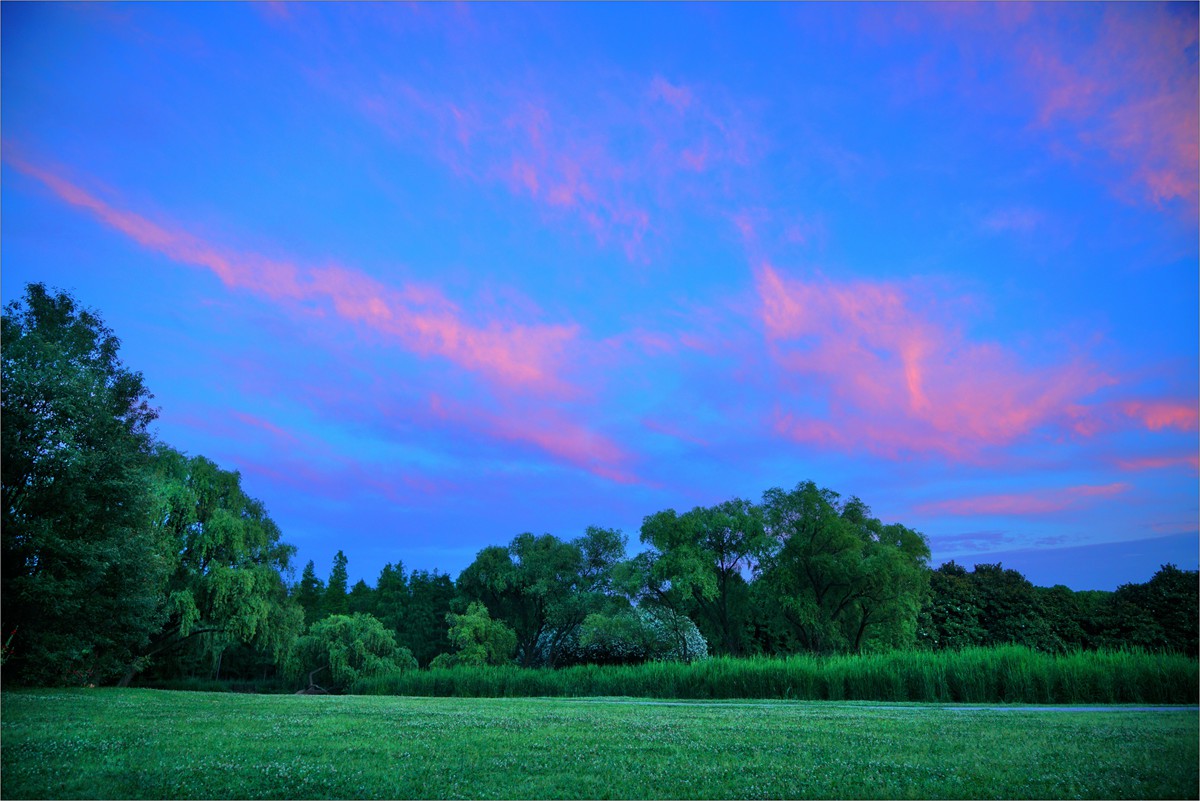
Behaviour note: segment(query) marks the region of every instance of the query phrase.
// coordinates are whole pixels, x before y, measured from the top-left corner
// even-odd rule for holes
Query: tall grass
[[[1133,651],[1105,651],[1050,655],[1015,645],[939,652],[906,651],[861,655],[734,658],[719,657],[693,663],[654,662],[635,666],[580,666],[556,670],[507,667],[472,667],[411,671],[361,680],[353,689],[359,694],[480,697],[563,696],[622,696],[689,699],[760,698],[769,699],[1000,703],[1196,703],[1200,697],[1200,676],[1195,658]]]

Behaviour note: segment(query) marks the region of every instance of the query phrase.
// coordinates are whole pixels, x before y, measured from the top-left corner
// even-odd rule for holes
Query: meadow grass
[[[146,690],[78,689],[8,692],[1,697],[0,794],[9,798],[1197,798],[1200,730],[1195,708],[1163,712],[1027,711],[815,702],[651,702],[635,699],[488,699],[249,695]]]
[[[464,667],[406,672],[363,679],[353,688],[356,693],[418,696],[505,697],[621,696],[696,699],[738,698],[990,703],[1196,703],[1200,694],[1200,676],[1195,659],[1135,651],[1079,652],[1054,656],[1014,645],[938,652],[898,651],[876,654],[829,656],[798,655],[785,658],[714,658],[689,664],[656,662],[633,666],[580,666],[556,670],[509,667]]]

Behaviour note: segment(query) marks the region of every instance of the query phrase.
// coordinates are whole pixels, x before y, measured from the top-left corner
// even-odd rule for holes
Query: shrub
[[[550,663],[551,645],[558,641],[554,665],[558,667],[583,664],[612,665],[638,664],[649,661],[676,661],[687,662],[708,658],[708,643],[690,618],[661,607],[642,606],[608,614],[595,613],[588,615],[578,629],[561,638],[556,630],[544,632],[537,642],[542,663]]]
[[[465,614],[448,613],[446,619],[450,626],[448,637],[457,650],[451,654],[441,654],[432,660],[430,668],[446,668],[456,666],[500,665],[509,663],[516,648],[516,634],[501,621],[492,619],[486,607],[481,602],[474,602],[469,605]]]
[[[417,668],[417,662],[408,649],[396,645],[393,632],[388,630],[372,615],[357,613],[351,616],[334,614],[313,624],[306,635],[299,640],[294,674],[297,678],[304,677],[311,671],[328,668],[331,688],[342,689],[350,686],[360,679],[377,675],[398,673]]]

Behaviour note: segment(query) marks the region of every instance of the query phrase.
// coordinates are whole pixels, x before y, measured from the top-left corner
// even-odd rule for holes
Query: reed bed
[[[530,669],[511,666],[416,670],[363,679],[352,690],[358,694],[459,697],[564,697],[619,696],[677,699],[718,699],[735,698],[960,703],[1081,704],[1095,703],[1194,704],[1200,699],[1200,676],[1195,658],[1130,650],[1078,652],[1053,656],[1015,645],[939,652],[909,651],[856,655],[731,658],[717,657],[693,663],[655,662],[632,666],[579,666],[561,669]]]

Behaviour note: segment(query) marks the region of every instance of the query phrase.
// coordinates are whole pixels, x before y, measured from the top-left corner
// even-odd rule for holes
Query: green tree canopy
[[[446,619],[449,625],[449,639],[454,650],[450,653],[440,655],[432,661],[431,667],[449,667],[459,665],[498,665],[510,663],[517,644],[517,635],[501,621],[492,619],[485,605],[480,602],[471,602],[463,614],[448,613]]]
[[[332,615],[313,624],[306,635],[299,639],[294,671],[298,677],[327,668],[330,678],[326,683],[331,689],[347,689],[360,678],[417,668],[417,663],[408,649],[397,646],[393,634],[371,615],[355,614],[351,615]]]
[[[775,545],[772,553],[764,562],[763,576],[779,617],[800,649],[820,652],[864,649],[866,645],[910,645],[915,637],[917,617],[928,586],[928,546],[923,536],[899,524],[885,525],[870,516],[868,507],[856,497],[843,502],[838,494],[805,481],[789,492],[776,488],[764,493],[764,509],[767,529]]]
[[[344,614],[348,611],[348,559],[340,548],[335,555],[331,571],[322,600],[323,615]]]
[[[314,562],[309,559],[302,572],[301,578],[295,589],[294,597],[303,610],[305,627],[319,619],[322,600],[325,590],[324,582],[316,576]]]
[[[679,613],[692,611],[720,652],[737,655],[746,651],[749,608],[748,577],[752,576],[769,543],[765,533],[761,508],[749,502],[735,499],[708,508],[698,507],[682,515],[670,509],[645,517],[641,531],[641,540],[655,549],[643,562],[645,588],[649,600]]]
[[[222,649],[232,642],[249,643],[284,660],[303,626],[303,610],[288,593],[283,577],[289,570],[295,547],[281,541],[280,532],[261,502],[244,494],[237,471],[226,471],[204,457],[189,457],[168,447],[159,446],[153,461],[159,501],[155,525],[177,556],[167,586],[165,601],[167,623],[155,636],[147,657],[182,646],[198,634],[210,635],[199,641],[207,648]],[[122,683],[133,677],[128,673]]]
[[[23,299],[5,306],[1,334],[2,366],[0,410],[2,514],[0,532],[2,575],[2,632],[12,652],[3,672],[7,679],[43,683],[101,680],[121,671],[162,623],[161,595],[171,552],[147,520],[153,503],[147,468],[152,442],[147,426],[157,417],[141,374],[127,368],[118,356],[120,342],[95,312],[85,309],[66,293],[53,293],[41,284],[30,284]]]
[[[512,628],[517,638],[517,657],[521,665],[556,664],[560,647],[577,632],[588,614],[600,610],[613,592],[613,571],[624,555],[624,537],[615,530],[589,527],[583,536],[571,542],[565,542],[549,534],[538,536],[528,533],[519,535],[506,547],[493,546],[483,549],[460,576],[457,585],[460,595],[468,601],[481,601],[492,615]]]

